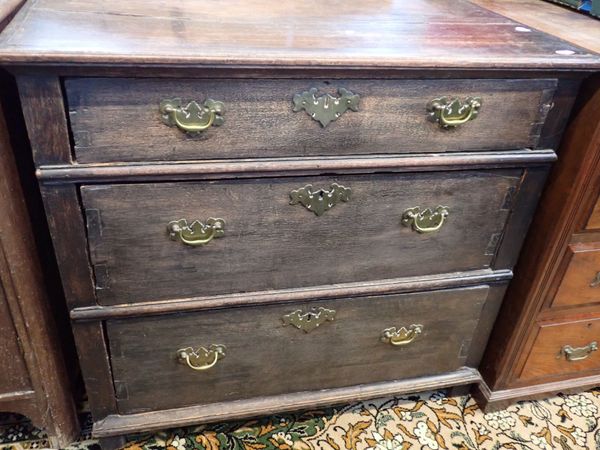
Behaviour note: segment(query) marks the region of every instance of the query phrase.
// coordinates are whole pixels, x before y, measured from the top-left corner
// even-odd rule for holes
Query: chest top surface
[[[307,0],[228,0],[221,2],[202,0],[126,0],[31,0],[21,10],[0,38],[0,63],[79,64],[124,65],[131,64],[269,67],[377,67],[386,68],[509,69],[536,68],[541,69],[600,68],[600,56],[539,31],[525,29],[512,20],[477,6],[466,0],[364,0],[359,2]]]

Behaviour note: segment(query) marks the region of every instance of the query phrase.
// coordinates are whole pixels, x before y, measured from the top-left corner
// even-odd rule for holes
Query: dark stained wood
[[[99,79],[81,78],[67,80],[65,84],[77,161],[81,163],[118,161],[197,160],[220,158],[271,157],[432,152],[533,148],[537,146],[540,130],[551,104],[556,80],[290,80],[229,80]],[[201,103],[208,98],[224,102],[224,124],[193,136],[163,124],[159,110],[160,101],[180,97],[186,104],[193,99]],[[360,96],[359,112],[348,111],[324,128],[303,111],[292,112],[292,97],[313,87],[318,88],[320,94],[337,95],[338,88],[345,88]],[[427,105],[431,100],[446,96],[461,98],[476,97],[482,98],[482,106],[476,119],[455,129],[445,129],[428,119]]]
[[[48,217],[48,223],[53,240],[54,248],[58,262],[66,299],[69,307],[89,306],[96,303],[95,295],[93,287],[93,279],[87,251],[87,244],[84,220],[80,209],[77,188],[71,185],[63,185],[61,186],[42,186],[41,191]]]
[[[31,147],[37,164],[67,164],[71,162],[71,152],[61,86],[58,77],[52,76],[44,76],[31,75],[18,77],[18,86],[22,104],[23,112],[29,135]]]
[[[78,422],[71,390],[71,385],[61,350],[49,299],[39,260],[32,228],[11,145],[9,133],[4,117],[4,110],[0,109],[0,304],[0,359],[4,362],[0,382],[0,410],[16,412],[27,415],[37,426],[46,430],[53,445],[64,446],[78,435]],[[1,76],[0,83],[5,83],[5,77]]]
[[[118,304],[183,297],[323,285],[479,269],[489,267],[497,247],[491,242],[494,235],[502,233],[511,207],[504,205],[509,191],[517,189],[522,170],[505,171],[470,171],[432,174],[378,175],[273,179],[228,180],[206,183],[82,186],[81,191],[83,206],[86,210],[91,259],[96,277],[96,294],[101,304]],[[210,217],[225,219],[225,235],[201,247],[190,247],[168,238],[167,223],[180,219],[204,221]],[[350,200],[336,205],[319,217],[299,204],[290,206],[290,192],[310,184],[316,189],[329,189],[332,182],[352,189]],[[411,207],[434,208],[440,205],[448,207],[451,214],[439,232],[420,234],[400,224],[403,212]]]
[[[482,309],[478,325],[472,338],[472,344],[465,364],[471,367],[478,367],[482,358],[496,318],[504,297],[508,283],[505,282],[489,284],[489,292],[485,303]],[[468,393],[462,392],[462,396]],[[456,391],[457,395],[461,392]]]
[[[464,365],[482,306],[488,294],[488,287],[480,287],[380,297],[352,298],[304,303],[160,316],[149,319],[128,319],[107,321],[107,331],[119,412],[125,414],[234,400],[395,380],[454,371]],[[212,369],[201,372],[193,370],[177,361],[177,349],[203,346],[208,348],[212,343],[226,346],[225,355]],[[321,307],[336,311],[334,321],[325,323],[309,333],[283,323],[282,316],[298,310],[305,312]],[[381,341],[381,332],[390,327],[408,327],[412,324],[422,324],[424,332],[411,343],[400,348]]]
[[[0,62],[10,65],[21,78],[24,108],[69,305],[98,437],[205,421],[300,409],[381,395],[478,381],[477,365],[543,180],[546,163],[552,160],[580,80],[600,65],[600,57],[536,31],[524,32],[518,24],[462,1],[369,1],[353,4],[256,0],[207,7],[206,0],[105,2],[86,0],[30,0],[0,40]],[[380,353],[352,343],[396,313],[409,320],[421,312],[439,334],[434,345],[415,354],[406,361],[382,356],[374,366],[366,361]],[[208,96],[217,93],[227,100],[226,124],[194,139],[157,123],[155,95]],[[361,113],[347,113],[324,130],[302,112],[291,114],[289,87],[308,89],[312,83],[331,93],[341,80],[364,97]],[[478,120],[447,134],[428,122],[428,132],[420,132],[425,98],[452,89],[444,95],[467,95],[476,88],[488,98]],[[185,368],[173,361],[174,341],[216,338],[235,339],[230,354],[213,369],[210,390],[202,389],[193,373],[182,386],[174,382]],[[166,223],[174,218],[201,219],[227,213],[226,235],[203,248],[189,248],[166,238]],[[287,205],[289,191],[310,181],[318,188],[351,180],[354,197],[318,218],[298,205]],[[279,314],[286,308],[333,303],[354,327],[347,330],[339,320],[308,334],[279,326]],[[452,208],[448,222],[437,235],[419,235],[398,224],[403,209],[413,206],[437,206],[439,200]],[[398,380],[429,367],[441,371],[438,375]],[[297,347],[303,365],[293,374],[294,352],[270,351]],[[346,314],[345,305],[352,305],[373,321]],[[234,370],[217,379],[216,371],[238,362]],[[257,358],[247,348],[253,341],[259,344]],[[103,445],[118,446],[120,438],[102,441]],[[152,371],[136,369],[153,360]],[[306,346],[307,339],[321,340],[319,346]],[[486,291],[481,297],[458,295]],[[320,361],[314,374],[305,369]],[[164,389],[151,389],[160,380]]]
[[[492,266],[500,268],[507,267],[513,267],[516,263],[524,240],[530,225],[533,218],[533,213],[541,195],[542,188],[546,180],[549,170],[548,166],[536,167],[526,168],[522,176],[521,182],[509,200],[511,210],[511,216],[507,226],[502,236],[500,245]]]
[[[315,298],[324,299],[332,299],[344,297],[359,297],[440,289],[471,285],[504,282],[512,278],[512,270],[493,270],[485,269],[461,273],[441,274],[366,282],[339,284],[321,287],[278,290],[191,298],[171,299],[161,302],[149,302],[134,304],[75,308],[71,312],[71,319],[76,320],[98,320],[129,317],[139,317],[159,314],[231,307],[285,303],[310,300]],[[494,284],[494,293],[500,289]],[[488,305],[495,301],[487,301],[486,312]]]
[[[142,428],[150,430],[159,430],[171,426],[182,426],[205,422],[212,422],[260,416],[276,411],[280,412],[299,411],[304,409],[351,402],[390,395],[396,395],[412,392],[418,392],[480,382],[481,378],[475,369],[464,367],[450,373],[389,382],[330,389],[307,393],[303,392],[231,402],[200,405],[163,411],[157,411],[125,415],[112,415],[94,425],[94,435],[101,437],[136,432]]]
[[[301,2],[286,0],[275,4],[268,0],[235,1],[214,8],[208,1],[186,0],[173,4],[160,0],[113,1],[98,3],[92,0],[33,0],[26,5],[7,28],[0,41],[0,59],[5,62],[26,63],[177,65],[214,65],[336,67],[471,68],[495,69],[502,68],[600,68],[600,59],[584,50],[539,32],[524,33],[517,30],[517,23],[465,1],[424,0],[412,3],[369,0],[353,4],[312,0]],[[556,54],[566,50],[574,54]]]
[[[581,79],[561,79],[552,99],[552,107],[547,113],[545,122],[539,126],[542,129],[540,138],[538,142],[538,147],[558,149],[565,129],[567,125],[570,113],[580,88]]]
[[[585,347],[594,342],[598,342],[600,326],[600,318],[590,318],[586,320],[575,322],[543,324],[537,331],[535,340],[523,369],[518,377],[519,381],[537,379],[542,379],[557,375],[582,377],[600,371],[600,353],[593,351],[587,358],[577,361],[569,361],[560,352],[564,345],[569,345],[575,348]]]
[[[528,165],[538,165],[555,161],[556,155],[553,150],[519,150],[496,152],[466,152],[420,155],[383,155],[336,157],[281,158],[246,160],[217,160],[200,162],[178,163],[142,163],[122,165],[88,164],[44,166],[37,170],[38,178],[46,184],[63,183],[81,183],[127,181],[191,180],[252,177],[259,176],[265,177],[299,175],[317,175],[321,173],[352,173],[454,171],[468,169],[495,168],[513,168]]]
[[[91,407],[92,418],[96,421],[100,420],[108,415],[116,413],[116,402],[111,370],[104,328],[104,324],[100,322],[86,322],[84,323],[73,323],[72,328],[74,333],[82,371],[85,375],[85,385],[87,394]]]

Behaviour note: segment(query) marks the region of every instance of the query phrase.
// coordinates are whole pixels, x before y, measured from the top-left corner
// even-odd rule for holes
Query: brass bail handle
[[[478,115],[482,104],[481,98],[473,97],[466,98],[464,101],[454,98],[441,97],[433,100],[426,106],[429,113],[430,120],[439,124],[443,128],[454,128],[475,119]]]
[[[557,357],[560,358],[564,355],[565,359],[570,362],[574,361],[578,361],[587,359],[592,353],[598,350],[598,345],[596,341],[591,341],[588,345],[581,347],[573,347],[570,345],[566,345],[562,347]]]
[[[418,336],[422,334],[423,330],[423,325],[419,324],[411,324],[408,328],[404,327],[401,327],[398,329],[395,327],[388,328],[382,331],[381,340],[382,342],[390,344],[394,346],[404,346],[409,344],[413,342]]]
[[[183,105],[180,98],[162,100],[159,107],[162,120],[165,124],[171,127],[176,127],[185,132],[190,134],[194,134],[202,132],[208,129],[212,126],[221,126],[224,122],[223,114],[225,105],[221,102],[210,99],[201,104],[195,101],[191,101],[187,105]]]
[[[225,346],[217,344],[213,344],[208,349],[201,347],[195,350],[191,347],[184,348],[177,351],[177,356],[180,363],[185,364],[190,368],[197,371],[202,371],[207,370],[215,366],[219,360],[225,356]]]
[[[401,223],[405,226],[410,227],[419,233],[430,233],[435,232],[441,229],[450,213],[449,208],[441,205],[433,209],[427,208],[423,210],[419,207],[408,208],[403,213]]]
[[[167,226],[167,231],[171,240],[179,241],[188,246],[202,246],[207,244],[215,238],[223,237],[224,233],[225,221],[219,218],[208,218],[205,223],[200,221],[196,220],[189,224],[186,219],[182,219],[171,221]]]

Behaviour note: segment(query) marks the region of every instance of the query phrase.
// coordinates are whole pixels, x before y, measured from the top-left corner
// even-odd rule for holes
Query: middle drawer
[[[511,195],[517,187],[522,171],[513,169],[427,173],[360,175],[228,180],[197,182],[86,186],[81,187],[82,202],[86,212],[91,259],[95,273],[98,300],[102,305],[243,292],[316,286],[489,268],[509,212]]]

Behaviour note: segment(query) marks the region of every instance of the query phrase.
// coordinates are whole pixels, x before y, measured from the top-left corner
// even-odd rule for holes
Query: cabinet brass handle
[[[472,97],[467,98],[464,102],[455,98],[450,99],[446,97],[442,97],[430,101],[427,107],[429,114],[430,120],[437,123],[443,128],[451,128],[456,127],[476,118],[483,102],[480,98]]]
[[[159,108],[163,122],[167,125],[172,127],[176,126],[183,131],[191,134],[203,132],[212,126],[219,126],[224,123],[224,119],[222,115],[224,112],[224,106],[222,102],[208,99],[201,105],[195,101],[191,101],[187,105],[183,106],[180,98],[174,99],[166,99],[161,102]]]
[[[333,321],[337,311],[320,307],[303,314],[302,310],[297,310],[283,316],[282,319],[284,326],[291,325],[307,333],[317,328],[327,321]]]
[[[212,239],[224,236],[224,229],[225,223],[223,219],[215,218],[210,218],[204,223],[197,220],[188,225],[187,219],[182,219],[171,221],[167,226],[167,230],[171,239],[175,241],[179,240],[184,244],[191,246],[199,246],[208,244]]]
[[[600,272],[597,272],[596,276],[594,278],[590,283],[589,286],[593,288],[599,287],[600,285]]]
[[[202,346],[195,350],[191,347],[182,348],[177,351],[178,360],[181,364],[185,364],[192,369],[198,371],[208,370],[216,365],[218,361],[224,357],[226,348],[224,345],[214,344],[207,349]]]
[[[408,328],[404,327],[397,328],[393,327],[383,330],[381,337],[381,341],[390,344],[394,346],[404,346],[409,344],[415,340],[423,331],[423,325],[417,324],[411,324]]]
[[[421,211],[420,207],[407,208],[403,213],[401,223],[405,226],[410,227],[419,233],[429,233],[437,231],[442,227],[446,219],[449,215],[449,208],[444,206],[439,205],[433,210],[426,208],[425,210]]]
[[[598,350],[598,345],[596,341],[594,341],[583,347],[573,347],[569,345],[566,345],[562,347],[557,357],[558,358],[565,357],[567,361],[576,361],[583,360],[589,357],[591,353]]]

